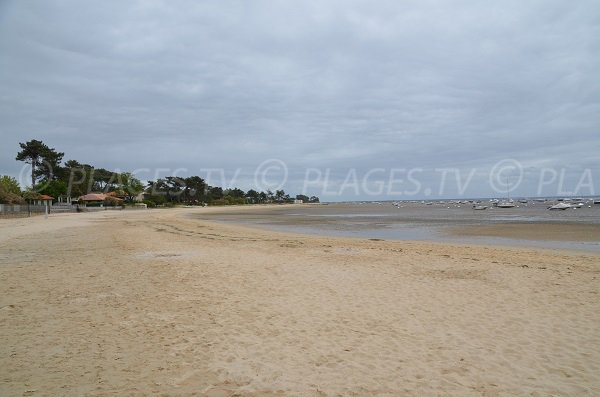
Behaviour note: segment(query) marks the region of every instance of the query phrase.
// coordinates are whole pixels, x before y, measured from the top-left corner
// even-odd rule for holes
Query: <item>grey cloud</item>
[[[337,1],[281,2],[118,2],[84,3],[79,2],[11,1],[0,7],[0,113],[3,144],[0,150],[1,172],[16,174],[21,166],[13,160],[19,142],[38,137],[73,158],[102,166],[126,169],[155,166],[190,169],[252,167],[269,158],[283,158],[291,168],[324,167],[368,169],[375,167],[490,167],[501,158],[513,158],[536,167],[598,168],[600,89],[596,70],[600,70],[599,5],[591,0],[570,4],[561,1],[505,2],[494,4],[473,1],[355,2]]]

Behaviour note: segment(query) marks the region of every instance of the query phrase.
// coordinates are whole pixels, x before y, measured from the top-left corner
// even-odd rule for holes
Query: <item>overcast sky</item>
[[[4,1],[0,1],[0,174],[19,175],[22,165],[14,160],[20,142],[37,138],[65,153],[65,160],[73,159],[100,167],[123,170],[152,169],[138,172],[141,179],[153,179],[156,168],[181,169],[176,174],[207,176],[207,169],[225,168],[225,177],[246,190],[254,185],[253,171],[267,159],[284,160],[289,178],[283,187],[291,193],[301,193],[307,171],[311,179],[307,192],[333,200],[367,198],[365,187],[393,181],[381,194],[392,193],[389,198],[413,198],[457,195],[462,185],[464,196],[494,196],[488,173],[502,159],[513,159],[524,168],[511,171],[517,195],[573,193],[577,195],[600,194],[600,1],[585,1],[322,1]],[[453,173],[446,172],[446,186],[440,186],[446,167],[460,170],[458,185]],[[414,169],[412,184],[397,169]],[[339,191],[344,180],[361,184]],[[210,183],[221,184],[217,173],[212,173]],[[328,194],[322,185],[329,168]],[[279,177],[274,173],[264,180],[274,183]],[[158,171],[162,177],[174,171]],[[405,190],[417,192],[400,197]]]

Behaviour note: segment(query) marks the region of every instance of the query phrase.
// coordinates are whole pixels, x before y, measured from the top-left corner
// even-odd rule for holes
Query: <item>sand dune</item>
[[[292,235],[188,219],[187,214],[211,209],[184,209],[61,215],[0,221],[0,396],[114,395],[214,396],[455,396],[567,396],[600,395],[600,256],[592,253],[458,246],[427,243],[360,240]]]

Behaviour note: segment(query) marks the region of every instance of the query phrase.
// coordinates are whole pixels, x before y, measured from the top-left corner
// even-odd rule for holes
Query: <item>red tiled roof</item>
[[[90,193],[83,196],[80,196],[79,199],[81,201],[103,201],[106,197],[106,195],[102,193]]]
[[[41,195],[39,198],[39,200],[53,200],[54,198],[54,197],[47,195]]]
[[[79,197],[79,201],[103,201],[107,198],[109,197],[116,200],[120,201],[124,201],[123,200],[117,197],[115,197],[109,194],[99,193],[90,193]]]

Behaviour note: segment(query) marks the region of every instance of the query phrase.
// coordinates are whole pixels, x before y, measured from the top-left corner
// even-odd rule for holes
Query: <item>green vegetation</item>
[[[18,183],[16,179],[12,177],[8,176],[0,176],[0,203],[11,204],[20,204],[24,203],[24,199],[21,196],[21,191]]]
[[[296,200],[301,200],[305,203],[318,203],[320,202],[319,198],[315,196],[309,197],[305,195],[297,195],[296,198]]]
[[[19,144],[22,150],[16,155],[16,160],[25,162],[31,165],[32,169],[31,176],[32,186],[35,190],[36,184],[40,178],[45,178],[48,180],[52,180],[54,176],[54,171],[58,169],[64,153],[58,152],[54,149],[49,147],[42,142],[37,140],[31,140],[31,141]]]
[[[20,195],[21,194],[21,190],[18,181],[13,177],[8,176],[4,175],[5,176],[0,176],[0,188],[1,188],[6,192],[11,193],[16,195]]]
[[[69,160],[61,164],[64,153],[57,151],[38,140],[33,140],[20,144],[21,150],[15,159],[31,165],[31,190],[22,194],[16,179],[7,176],[0,178],[0,203],[16,203],[35,198],[34,195],[44,194],[54,197],[71,197],[76,198],[92,192],[112,193],[112,197],[107,198],[105,205],[118,205],[121,201],[131,204],[140,200],[149,207],[181,205],[231,205],[294,202],[293,198],[283,190],[261,192],[251,189],[246,192],[238,188],[225,189],[221,187],[208,185],[204,179],[198,176],[182,177],[170,176],[153,181],[148,181],[146,186],[131,173],[125,172],[121,173],[99,168],[74,160]],[[300,195],[295,197],[305,202],[318,203],[320,198]]]

